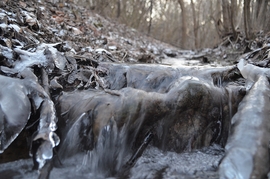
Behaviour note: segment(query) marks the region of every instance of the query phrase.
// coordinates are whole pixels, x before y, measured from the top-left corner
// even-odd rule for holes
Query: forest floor
[[[224,38],[223,42],[216,47],[211,49],[191,50],[182,50],[168,44],[158,41],[122,24],[118,24],[116,20],[106,19],[92,11],[71,2],[67,3],[61,3],[52,0],[36,1],[24,1],[26,0],[17,1],[3,0],[0,4],[1,10],[0,14],[1,30],[1,45],[9,48],[22,47],[25,51],[34,48],[41,43],[61,43],[62,51],[71,56],[89,57],[98,58],[101,53],[107,55],[107,60],[112,61],[132,63],[162,63],[162,60],[168,58],[183,58],[187,60],[196,59],[199,65],[203,65],[206,63],[212,63],[213,66],[220,65],[235,64],[238,56],[263,44],[268,38],[262,36],[251,42],[246,41],[240,34],[238,40],[233,42],[230,36]]]
[[[11,1],[5,0],[0,3],[1,9],[0,15],[1,25],[1,45],[12,48],[19,45],[15,41],[23,42],[24,50],[32,48],[40,43],[62,43],[65,51],[70,51],[69,55],[94,56],[99,53],[107,53],[114,60],[125,62],[159,62],[166,54],[170,56],[175,56],[180,53],[178,49],[174,47],[143,35],[138,32],[134,29],[129,28],[123,24],[119,24],[112,20],[108,20],[89,10],[72,3],[54,3],[50,0],[46,1]]]

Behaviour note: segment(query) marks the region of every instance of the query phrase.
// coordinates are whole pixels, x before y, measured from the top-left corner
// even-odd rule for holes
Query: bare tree
[[[123,23],[153,37],[176,46],[183,48],[199,48],[212,47],[221,41],[224,37],[233,36],[235,40],[241,31],[244,33],[248,39],[254,38],[256,33],[263,29],[266,34],[270,29],[270,0],[227,0],[189,0],[191,1],[183,0],[77,0],[88,3],[90,8],[103,15],[108,18],[115,18],[121,23]]]
[[[248,40],[251,36],[250,21],[251,21],[250,10],[250,4],[251,0],[244,0],[244,5],[243,9],[244,15],[243,13],[244,17],[244,28],[246,37]]]
[[[199,28],[199,19],[198,21],[196,12],[195,8],[195,5],[193,1],[193,0],[190,1],[191,5],[192,13],[193,21],[193,25],[194,41],[194,46],[196,50],[199,46],[199,39],[198,34],[199,30],[198,32]]]
[[[229,33],[230,31],[230,19],[229,15],[230,17],[229,12],[230,14],[229,9],[230,9],[229,6],[229,0],[222,0],[222,9],[223,21],[224,31],[224,35]]]
[[[152,24],[152,20],[153,6],[153,0],[150,0],[150,5],[149,10],[150,8],[149,12],[150,11],[149,15],[149,19],[148,32],[147,34],[150,35],[151,28]]]
[[[100,1],[96,1],[96,7],[98,12],[102,15],[106,16],[105,12],[104,11],[109,4],[108,0],[104,0]]]
[[[116,17],[119,18],[121,14],[121,0],[117,0],[117,13]]]
[[[264,29],[264,26],[266,19],[267,10],[268,0],[256,0],[253,9],[254,7],[253,14],[253,23],[252,25],[254,29],[252,30],[257,31]]]
[[[182,43],[183,47],[185,46],[186,42],[187,31],[187,27],[186,20],[187,22],[186,15],[187,17],[186,12],[186,10],[185,5],[183,0],[178,0],[179,6],[180,4],[181,12],[181,17],[182,15],[181,24],[182,24],[181,35]]]

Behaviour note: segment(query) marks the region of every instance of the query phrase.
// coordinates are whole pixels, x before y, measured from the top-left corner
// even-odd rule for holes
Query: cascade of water
[[[89,171],[96,176],[106,177],[110,177],[122,174],[120,173],[124,171],[127,164],[128,166],[131,158],[133,144],[137,136],[140,129],[141,124],[137,124],[135,131],[133,131],[131,135],[130,132],[131,124],[130,120],[120,128],[118,129],[113,116],[109,121],[108,124],[101,129],[96,142],[95,148],[87,153],[84,160],[83,165],[88,166]],[[137,158],[133,158],[133,160],[137,160]]]
[[[101,175],[108,176],[115,175],[116,173],[119,169],[118,167],[122,165],[122,160],[117,157],[120,155],[124,152],[123,148],[125,148],[125,139],[123,139],[123,144],[121,141],[120,136],[118,133],[118,131],[115,126],[114,127],[112,123],[106,126],[101,130],[99,135],[98,138],[96,146],[90,153],[89,158],[90,166],[90,170],[94,173],[98,175],[103,174]]]
[[[65,147],[61,147],[58,153],[60,154],[58,155],[62,157],[60,158],[65,158],[70,156],[73,155],[78,152],[80,145],[81,140],[83,140],[80,137],[81,125],[83,122],[84,121],[88,121],[88,117],[85,112],[79,116],[79,117],[74,123],[68,131],[65,138],[62,143],[61,145]]]
[[[229,115],[230,125],[228,125],[228,134],[230,134],[231,130],[231,123],[233,115],[232,106],[232,102],[233,98],[232,100],[233,94],[231,93],[233,93],[231,89],[229,88],[225,88],[227,89],[228,97],[228,106],[229,110],[228,108],[229,112]]]
[[[221,96],[218,97],[220,98],[219,105],[219,120],[217,122],[216,127],[217,125],[216,130],[219,130],[216,133],[216,140],[220,140],[222,133],[222,129],[223,125],[222,127],[223,113],[223,97]],[[221,76],[218,76],[217,79],[217,87],[218,87],[224,92],[225,92],[225,88],[223,86],[223,81]]]
[[[222,77],[220,75],[217,79],[217,86],[221,88],[222,86]]]
[[[76,139],[77,134],[79,134],[78,139],[84,137],[82,129],[86,128],[93,131],[93,148],[83,148],[84,154],[80,161],[81,167],[90,176],[94,175],[101,178],[122,176],[122,170],[130,172],[140,157],[144,155],[142,152],[147,145],[143,145],[145,134],[150,130],[154,131],[153,136],[152,144],[163,151],[174,151],[178,152],[189,151],[211,145],[213,143],[223,145],[227,138],[227,125],[231,116],[234,103],[231,102],[232,97],[236,94],[226,88],[227,80],[221,74],[216,72],[212,78],[215,84],[207,82],[207,77],[201,79],[193,76],[184,76],[180,78],[176,78],[173,82],[168,83],[167,91],[163,93],[155,92],[147,92],[143,90],[127,87],[115,92],[86,91],[75,93],[67,93],[61,98],[60,102],[65,105],[70,101],[70,108],[67,104],[67,109],[63,108],[62,112],[69,111],[65,116],[68,121],[72,120],[77,121],[66,128],[74,130],[67,133],[66,137],[75,135],[73,140],[69,144],[82,142]],[[157,83],[153,80],[151,88],[156,86]],[[74,107],[73,103],[74,99],[78,101]],[[126,165],[134,165],[125,170]],[[80,148],[84,147],[83,142],[80,146]],[[82,113],[85,115],[78,117]],[[88,125],[86,120],[90,120]],[[79,98],[83,100],[77,100]]]
[[[232,119],[232,90],[229,88],[227,89],[228,93],[228,99],[229,113],[229,118]]]

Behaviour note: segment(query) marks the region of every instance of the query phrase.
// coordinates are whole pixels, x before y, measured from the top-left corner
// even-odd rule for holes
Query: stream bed
[[[224,149],[217,145],[191,152],[178,154],[174,152],[165,152],[152,146],[147,149],[131,170],[128,178],[137,179],[146,178],[144,179],[162,178],[175,179],[173,178],[190,179],[214,179],[219,178],[217,170],[220,161],[224,155]],[[62,178],[71,179],[76,178],[87,179],[91,178],[100,179],[106,178],[99,173],[91,172],[90,168],[87,164],[87,160],[89,159],[89,154],[80,154],[67,161],[64,168],[54,168],[51,172],[50,178]],[[36,179],[38,175],[35,170],[32,170],[33,164],[31,159],[24,159],[3,164],[0,164],[0,174],[2,178],[27,179]],[[124,177],[107,177],[108,179],[119,178],[126,178]]]

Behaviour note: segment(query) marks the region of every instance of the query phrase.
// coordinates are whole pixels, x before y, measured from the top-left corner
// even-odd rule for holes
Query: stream
[[[50,178],[102,178],[219,178],[218,168],[221,160],[225,155],[224,147],[231,129],[230,121],[245,93],[243,81],[234,66],[225,67],[197,66],[184,66],[184,60],[180,59],[180,64],[168,59],[164,65],[144,64],[129,65],[110,63],[100,63],[98,67],[108,75],[100,75],[101,79],[107,86],[108,90],[77,90],[69,92],[64,92],[55,98],[58,121],[58,134],[61,140],[60,146],[54,160],[54,166],[50,174]],[[32,160],[26,159],[13,162],[1,164],[0,174],[6,178],[37,178],[37,172],[32,170],[33,165]]]
[[[270,37],[265,38],[256,49],[235,53],[233,48],[221,47],[199,51],[180,50],[144,36],[123,26],[111,24],[109,21],[82,8],[78,10],[83,16],[79,22],[71,15],[78,6],[71,2],[65,4],[61,7],[47,1],[21,0],[20,3],[8,1],[8,5],[0,3],[0,156],[0,178],[26,179],[33,178],[43,179],[56,178],[137,179],[171,179],[175,178],[192,179],[234,179],[265,178],[269,177],[270,159],[269,145],[270,137],[270,93],[269,88],[270,68]],[[83,32],[77,27],[85,26]],[[116,42],[109,45],[109,41]]]
[[[197,66],[184,66],[185,60],[179,59],[181,65],[174,60],[167,59],[164,65],[122,65],[107,63],[100,64],[100,68],[109,70],[110,76],[105,76],[103,80],[110,86],[108,91],[92,90],[68,92],[62,94],[56,103],[56,110],[60,111],[58,125],[61,132],[59,135],[62,140],[56,159],[56,166],[51,170],[50,178],[99,178],[190,178],[218,178],[218,170],[219,163],[224,156],[225,152],[223,147],[226,136],[221,137],[222,118],[229,118],[235,112],[234,95],[231,91],[227,91],[223,86],[227,81],[222,81],[222,77],[211,77],[215,74],[221,75],[221,71],[235,70],[231,67],[221,67],[217,68]],[[22,160],[1,164],[0,174],[6,178],[37,178],[37,172],[32,170],[33,164],[31,159]],[[144,146],[141,143],[149,130],[152,134],[151,141]],[[134,155],[134,149],[139,151],[140,145],[144,148],[138,156]],[[205,104],[196,105],[201,102],[206,101]],[[187,121],[180,118],[191,118]],[[171,125],[175,128],[171,133]],[[202,98],[198,102],[196,98]],[[211,108],[210,114],[201,114],[208,113]],[[223,114],[225,109],[227,114]]]
[[[179,63],[175,60],[167,59],[164,64],[123,64],[100,62],[97,68],[98,74],[96,83],[106,89],[94,89],[66,91],[53,96],[56,112],[58,129],[54,135],[53,128],[49,134],[53,136],[47,139],[42,132],[42,122],[40,132],[36,138],[46,139],[37,150],[36,156],[39,166],[43,166],[38,173],[33,168],[33,161],[29,159],[21,159],[16,161],[1,164],[0,174],[5,178],[35,178],[40,177],[63,178],[149,178],[251,178],[248,176],[265,176],[268,172],[268,160],[264,160],[268,153],[268,139],[269,125],[267,121],[269,110],[265,108],[269,103],[268,70],[252,65],[240,60],[237,66],[215,67],[198,65],[195,60],[193,65],[186,66],[184,59],[179,59]],[[50,115],[51,124],[55,121],[49,101],[41,103],[41,99],[46,101],[46,95],[40,99],[34,95],[36,90],[43,90],[22,79],[21,86],[32,90],[28,94],[34,99],[37,106],[41,106],[41,115]],[[55,144],[54,155],[50,152]],[[258,167],[261,163],[265,163],[264,167]],[[2,82],[9,79],[2,78]]]

